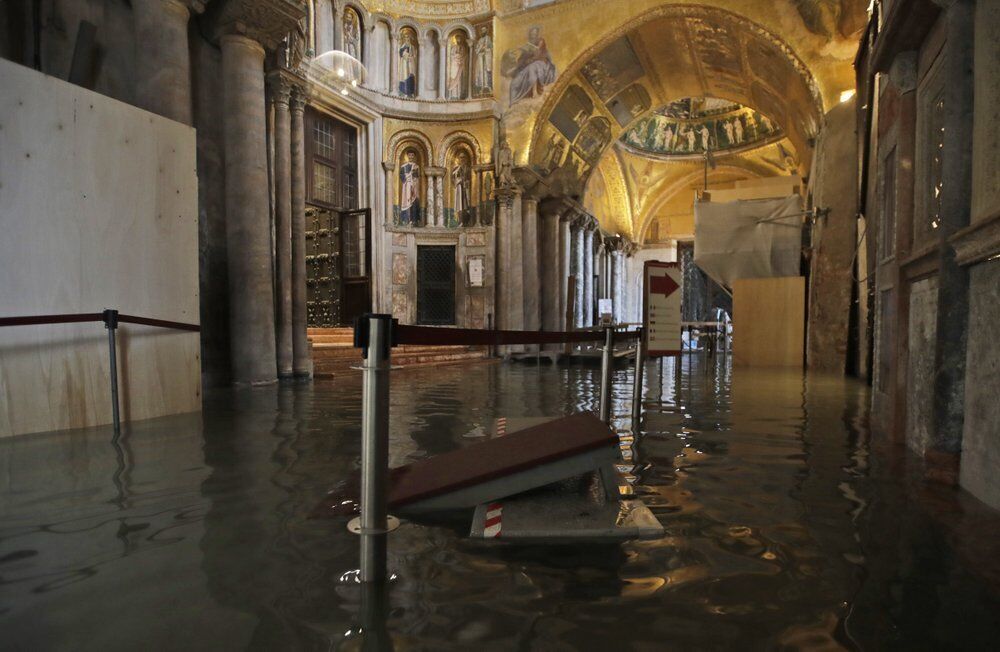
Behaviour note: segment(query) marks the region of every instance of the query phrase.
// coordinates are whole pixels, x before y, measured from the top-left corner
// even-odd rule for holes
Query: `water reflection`
[[[387,588],[357,584],[358,542],[341,520],[309,520],[311,510],[331,486],[357,469],[360,452],[360,379],[209,394],[204,416],[163,419],[136,425],[114,440],[108,428],[0,440],[0,627],[5,645],[18,649],[193,649],[554,649],[869,648],[986,647],[996,640],[1000,577],[995,552],[999,519],[966,496],[920,485],[905,459],[870,449],[863,385],[841,379],[731,369],[726,358],[649,361],[644,378],[645,417],[636,429],[630,421],[631,370],[616,369],[613,413],[622,435],[623,471],[668,530],[664,539],[615,545],[491,546],[465,538],[469,519],[461,515],[431,526],[406,523],[389,537],[388,564],[397,579]],[[496,416],[554,416],[597,407],[598,369],[510,365],[474,365],[394,372],[391,411],[392,465],[463,447],[489,431]]]

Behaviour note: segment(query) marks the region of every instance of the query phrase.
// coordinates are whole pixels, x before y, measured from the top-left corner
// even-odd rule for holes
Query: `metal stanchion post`
[[[110,385],[112,404],[113,427],[115,432],[120,432],[119,392],[118,387],[116,351],[116,331],[118,323],[118,310],[105,309],[103,312],[103,320],[108,333],[109,358],[110,374]]]
[[[607,424],[611,425],[611,393],[613,352],[614,344],[614,331],[612,327],[605,327],[605,342],[602,355],[601,382],[600,391],[600,401],[599,405],[600,413],[600,419]]]
[[[386,580],[386,533],[397,526],[398,521],[387,515],[389,422],[390,356],[393,323],[390,315],[367,315],[362,317],[355,334],[355,345],[363,347],[365,358],[363,368],[361,517],[352,521],[348,528],[361,535],[361,556],[360,579],[364,582],[380,582]]]
[[[643,343],[643,337],[641,333],[636,344],[632,410],[632,430],[633,434],[638,434],[641,419],[642,411],[643,377],[644,371],[645,353]]]

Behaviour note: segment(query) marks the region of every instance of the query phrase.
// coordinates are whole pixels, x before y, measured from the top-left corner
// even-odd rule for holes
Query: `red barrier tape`
[[[430,345],[453,346],[484,345],[555,344],[578,342],[604,342],[604,331],[584,331],[562,332],[483,330],[403,325],[396,325],[394,331],[396,344],[405,345]],[[616,332],[615,341],[634,339],[639,335],[638,331]]]
[[[13,317],[0,318],[0,327],[7,326],[16,326],[46,324],[71,323],[98,321],[103,321],[103,317],[102,313],[85,313],[83,314],[67,314]]]
[[[140,317],[120,314],[118,317],[119,322],[129,323],[181,330],[196,332],[200,332],[200,327],[199,325]]]
[[[102,313],[83,313],[79,314],[65,314],[11,317],[0,318],[0,327],[68,323],[93,322],[104,322],[104,317]],[[136,324],[196,332],[200,332],[200,326],[198,325],[119,314],[117,318],[119,322]]]

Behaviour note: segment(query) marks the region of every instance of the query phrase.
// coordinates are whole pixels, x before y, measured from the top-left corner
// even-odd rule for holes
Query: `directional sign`
[[[667,263],[656,261],[646,261],[644,265],[644,330],[647,356],[660,356],[679,355],[681,351],[681,295],[682,273],[679,263]]]

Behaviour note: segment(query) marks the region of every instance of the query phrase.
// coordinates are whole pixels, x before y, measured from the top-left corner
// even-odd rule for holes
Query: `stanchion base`
[[[355,534],[385,534],[396,530],[400,525],[400,520],[394,516],[388,515],[387,518],[387,528],[384,530],[377,529],[373,530],[365,530],[361,525],[361,518],[357,517],[353,519],[348,523],[347,527],[349,531]]]

